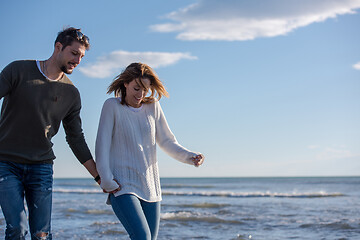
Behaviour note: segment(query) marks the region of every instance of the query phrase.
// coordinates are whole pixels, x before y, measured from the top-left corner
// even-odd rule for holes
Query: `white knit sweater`
[[[156,157],[156,143],[168,154],[179,161],[193,165],[191,158],[199,154],[190,151],[180,145],[171,131],[168,125],[160,105],[158,101],[147,104],[143,104],[140,110],[136,112],[131,110],[128,106],[120,104],[120,98],[111,98],[106,100],[103,106],[100,119],[96,142],[96,147],[95,152],[97,169],[101,178],[101,187],[109,192],[119,187],[113,179],[116,179],[121,186],[121,190],[114,195],[117,196],[124,194],[133,194],[146,201],[152,202],[161,201],[161,192],[157,158]]]

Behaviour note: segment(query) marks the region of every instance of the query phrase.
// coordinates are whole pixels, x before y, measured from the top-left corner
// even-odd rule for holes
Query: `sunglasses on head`
[[[80,31],[75,29],[71,31],[70,31],[68,35],[70,35],[80,41],[89,42],[89,38]]]

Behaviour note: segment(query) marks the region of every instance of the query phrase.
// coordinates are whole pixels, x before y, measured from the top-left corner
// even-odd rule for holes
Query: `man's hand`
[[[111,194],[112,193],[113,194],[121,190],[121,186],[116,179],[112,179],[120,186],[116,189],[111,191],[106,191],[104,188],[103,191],[105,193],[110,193]]]

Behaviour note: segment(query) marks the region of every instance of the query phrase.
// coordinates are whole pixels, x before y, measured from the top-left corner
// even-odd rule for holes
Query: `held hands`
[[[203,164],[205,158],[203,154],[199,154],[191,158],[192,161],[195,167],[198,167]]]
[[[106,191],[104,188],[103,191],[105,193],[110,193],[111,194],[112,193],[113,194],[121,190],[121,186],[116,179],[112,179],[120,186],[116,189],[111,191]]]

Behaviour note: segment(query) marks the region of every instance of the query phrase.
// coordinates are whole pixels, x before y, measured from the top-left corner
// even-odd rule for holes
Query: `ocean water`
[[[169,240],[188,239],[252,239],[256,240],[267,239],[360,239],[360,177],[309,177],[305,178],[161,178],[163,194],[159,239]],[[54,184],[52,224],[53,239],[128,239],[126,232],[113,213],[111,207],[105,204],[107,195],[103,193],[92,179],[55,179]],[[0,238],[4,239],[5,220],[0,212]]]

